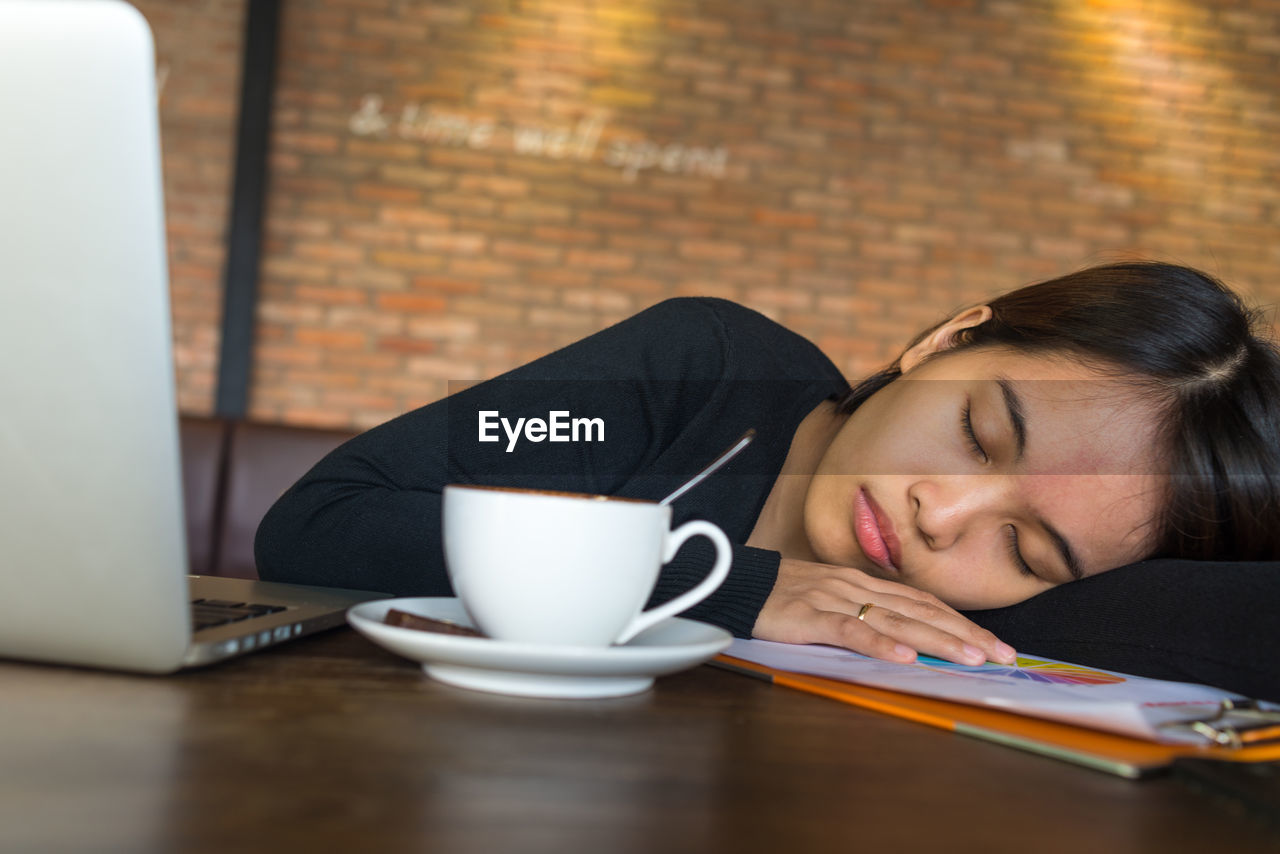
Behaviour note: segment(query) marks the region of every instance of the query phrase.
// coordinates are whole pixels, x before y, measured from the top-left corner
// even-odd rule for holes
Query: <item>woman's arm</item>
[[[449,483],[480,483],[612,494],[628,487],[638,472],[653,472],[654,484],[671,474],[668,450],[682,440],[687,427],[708,421],[709,391],[724,379],[732,349],[722,315],[745,311],[716,301],[681,299],[664,302],[621,323],[497,378],[389,421],[349,441],[319,463],[278,501],[261,523],[255,545],[259,571],[264,579],[378,590],[396,594],[450,594],[440,535],[442,488]],[[513,427],[522,419],[547,419],[556,412],[603,422],[602,441],[536,442]],[[487,432],[495,441],[481,441],[482,418],[493,427]]]

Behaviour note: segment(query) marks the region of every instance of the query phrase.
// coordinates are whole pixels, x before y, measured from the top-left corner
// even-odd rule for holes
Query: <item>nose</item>
[[[975,475],[936,476],[914,482],[908,489],[908,496],[915,515],[915,524],[926,544],[934,550],[946,549],[966,538],[975,536],[978,531],[999,526],[1011,513],[1014,486],[1012,478],[999,475]]]

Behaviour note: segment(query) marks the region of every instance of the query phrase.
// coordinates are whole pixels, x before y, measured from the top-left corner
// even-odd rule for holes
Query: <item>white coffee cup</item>
[[[708,521],[690,521],[671,531],[671,507],[644,500],[510,488],[450,485],[444,489],[443,522],[445,561],[454,590],[479,629],[495,639],[540,644],[600,647],[627,642],[638,633],[685,610],[710,595],[727,578],[732,558],[731,544],[721,529]],[[642,611],[656,583],[661,566],[672,559],[685,540],[698,535],[710,538],[718,553],[710,574],[692,589],[653,609]]]

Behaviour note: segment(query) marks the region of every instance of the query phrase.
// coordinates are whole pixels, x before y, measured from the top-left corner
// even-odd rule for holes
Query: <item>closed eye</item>
[[[1036,574],[1021,554],[1017,530],[1012,524],[1007,527],[1008,532],[1006,536],[1011,557],[1015,565],[1020,571],[1024,575],[1036,577]]]
[[[990,459],[977,436],[973,426],[971,415],[971,400],[966,398],[961,415],[961,428],[971,449],[985,463]]]

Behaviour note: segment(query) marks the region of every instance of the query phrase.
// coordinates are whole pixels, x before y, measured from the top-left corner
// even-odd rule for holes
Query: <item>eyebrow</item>
[[[1027,442],[1027,424],[1021,399],[1017,393],[1012,380],[1003,377],[997,379],[1012,427],[1017,451],[1015,461],[1021,459],[1024,454]],[[1049,535],[1073,579],[1080,580],[1084,577],[1083,569],[1068,540],[1048,520],[1040,519],[1040,523]]]

